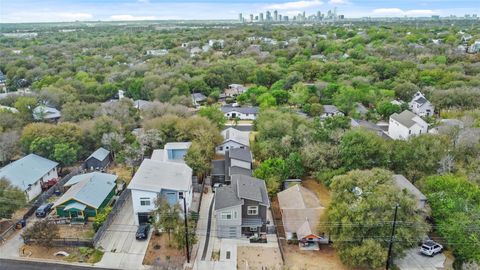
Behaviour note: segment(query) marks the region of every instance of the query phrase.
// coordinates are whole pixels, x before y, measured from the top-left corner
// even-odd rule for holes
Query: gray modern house
[[[265,181],[245,175],[240,175],[236,174],[231,176],[231,185],[218,188],[215,194],[215,201],[214,206],[217,229],[217,236],[221,238],[239,238],[243,236],[251,236],[255,234],[266,233],[267,221],[267,210],[270,205],[268,194],[265,183]]]
[[[219,183],[226,184],[230,184],[231,175],[238,174],[250,176],[252,175],[252,163],[253,159],[251,151],[247,148],[234,148],[229,150],[225,151],[225,158],[222,160],[213,160],[212,163],[212,173],[211,171],[212,184]]]
[[[85,161],[85,165],[86,169],[93,170],[100,170],[106,168],[111,161],[110,152],[110,151],[101,147],[100,147],[88,157]]]

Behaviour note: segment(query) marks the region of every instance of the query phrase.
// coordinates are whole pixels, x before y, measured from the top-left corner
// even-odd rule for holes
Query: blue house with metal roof
[[[107,207],[115,194],[116,181],[119,176],[98,172],[90,172],[92,173],[83,174],[72,177],[64,186],[70,188],[55,202],[54,207],[58,216],[72,218],[72,220],[93,220],[96,216],[96,215]]]
[[[34,154],[30,154],[22,158],[11,163],[0,169],[0,179],[3,178],[7,179],[11,184],[25,192],[28,201],[30,201],[39,195],[42,191],[42,183],[54,179],[58,178],[57,169],[58,163]]]

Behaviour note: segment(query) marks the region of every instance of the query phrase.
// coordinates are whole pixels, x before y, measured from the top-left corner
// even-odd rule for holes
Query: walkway
[[[201,206],[199,216],[200,217],[197,224],[196,233],[198,237],[198,241],[197,245],[198,249],[196,253],[198,255],[194,259],[194,269],[212,269],[208,267],[204,267],[202,262],[207,262],[204,260],[210,260],[211,256],[211,249],[209,250],[209,245],[211,246],[212,241],[211,240],[212,235],[208,232],[208,241],[207,238],[207,233],[210,222],[210,229],[211,231],[212,221],[211,216],[209,215],[212,209],[214,195],[210,190],[209,193],[203,194]],[[200,263],[202,266],[199,266]]]

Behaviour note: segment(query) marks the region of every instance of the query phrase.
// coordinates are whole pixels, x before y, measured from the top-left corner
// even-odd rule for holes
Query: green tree
[[[399,105],[393,104],[389,102],[384,102],[380,104],[379,104],[377,108],[377,112],[385,119],[389,119],[387,118],[394,113],[399,113],[401,112],[401,108]]]
[[[53,154],[54,160],[60,163],[62,167],[73,165],[77,160],[79,146],[75,144],[63,143],[58,143],[60,144],[55,144]]]
[[[197,115],[207,118],[217,125],[219,127],[217,128],[222,128],[226,122],[226,119],[224,115],[221,111],[219,107],[220,106],[210,106],[206,107],[201,107]]]
[[[331,184],[332,200],[327,210],[327,223],[319,228],[328,231],[342,262],[350,267],[360,267],[368,269],[377,269],[385,264],[387,257],[388,240],[390,236],[395,204],[399,205],[397,218],[398,222],[396,230],[393,254],[399,258],[406,249],[415,247],[429,229],[421,215],[416,212],[416,203],[412,195],[402,191],[394,185],[392,172],[380,169],[373,169],[364,171],[354,170],[347,174],[334,177]]]
[[[25,206],[26,204],[26,198],[25,194],[22,190],[15,186],[11,185],[10,181],[4,178],[0,178],[0,218],[10,219],[15,211]]]
[[[356,169],[366,169],[376,167],[385,167],[388,163],[389,157],[388,153],[389,153],[385,140],[374,133],[363,129],[353,129],[346,132],[341,139],[340,144],[340,157],[344,166],[349,170]]]
[[[47,247],[51,247],[54,239],[56,239],[60,237],[59,229],[58,225],[49,220],[45,219],[40,221],[35,222],[32,226],[26,228],[22,235],[23,239],[27,241],[30,239],[35,240],[39,245]]]
[[[478,229],[480,225],[480,187],[474,183],[470,182],[463,176],[447,175],[442,176],[431,176],[426,179],[424,187],[429,203],[432,209],[432,215],[435,220],[438,233],[446,240],[448,246],[452,248],[456,259],[455,264],[460,267],[462,263],[469,262],[480,262],[480,237]]]
[[[180,215],[181,211],[180,204],[170,205],[166,198],[159,196],[155,202],[155,208],[153,212],[155,221],[153,226],[158,230],[165,231],[168,235],[169,241],[171,241],[171,234],[175,232],[178,227],[179,222],[181,219]]]
[[[180,218],[178,225],[173,235],[177,249],[181,250],[185,250],[186,244],[186,237],[185,232],[184,219]],[[188,240],[190,248],[195,244],[196,244],[198,240],[197,236],[195,232],[195,222],[193,219],[189,218],[188,225]]]

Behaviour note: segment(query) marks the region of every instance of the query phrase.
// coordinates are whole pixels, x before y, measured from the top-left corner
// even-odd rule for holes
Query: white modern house
[[[434,112],[434,107],[425,97],[421,92],[416,92],[413,98],[409,103],[409,107],[412,112],[418,115],[423,117],[426,116],[432,116]]]
[[[237,118],[241,120],[255,120],[257,115],[259,112],[259,108],[257,107],[236,107],[227,105],[221,107],[221,111],[223,112],[225,117],[228,119],[233,119]]]
[[[389,121],[388,134],[392,139],[398,139],[405,140],[412,136],[419,135],[425,133],[427,133],[428,129],[428,124],[419,116],[410,111],[406,110],[399,114],[397,113],[392,114]]]
[[[57,169],[58,163],[34,154],[30,154],[16,161],[11,163],[0,169],[0,179],[5,178],[14,186],[19,188],[25,192],[28,201],[30,201],[42,193],[42,183],[54,179],[58,178]]]
[[[224,138],[224,139],[223,143],[217,146],[216,149],[216,153],[218,154],[225,155],[225,151],[236,148],[247,148],[250,146],[249,143],[249,132],[241,131],[231,127],[229,127],[221,132],[221,133]]]
[[[234,97],[243,93],[247,91],[248,89],[248,88],[241,84],[229,84],[228,87],[224,91],[225,96],[230,97]]]
[[[172,205],[179,204],[183,210],[183,199],[185,199],[187,210],[189,209],[192,201],[192,170],[187,164],[180,162],[157,160],[153,154],[151,159],[144,159],[127,188],[131,191],[131,196],[136,225],[147,222],[149,218],[156,207],[155,203],[159,195],[163,197]]]

